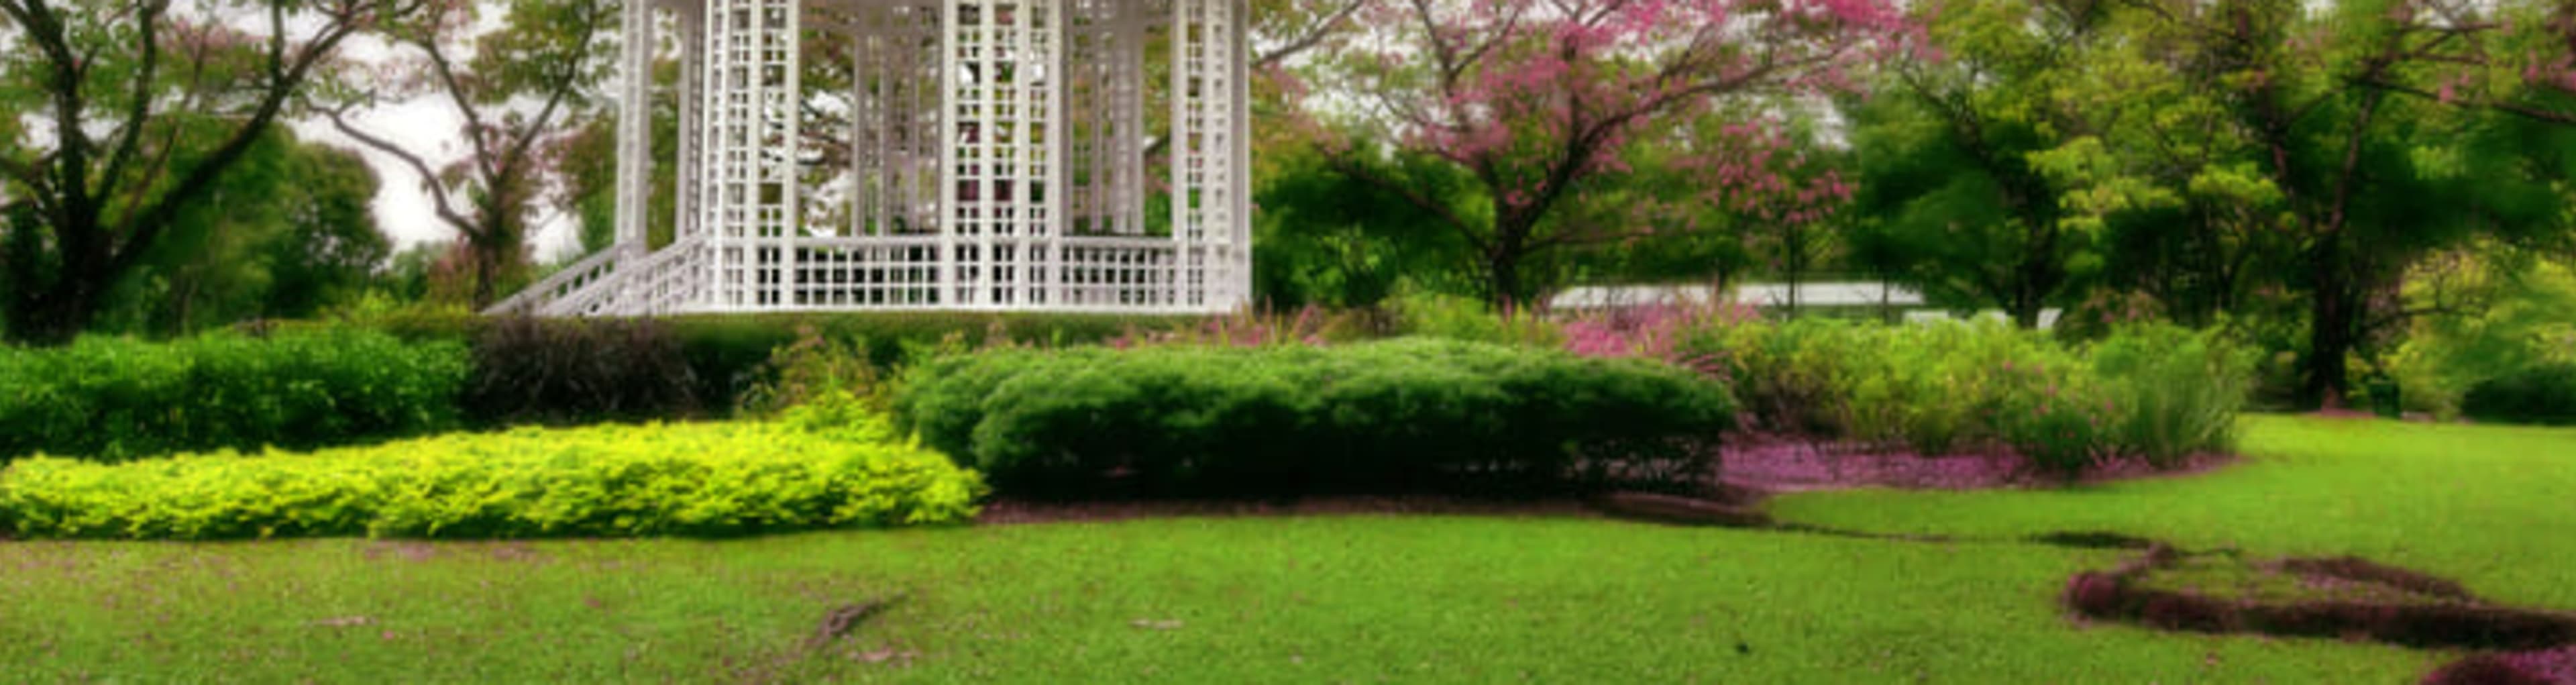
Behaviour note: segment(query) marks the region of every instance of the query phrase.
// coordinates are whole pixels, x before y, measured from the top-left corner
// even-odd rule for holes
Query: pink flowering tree
[[[1904,13],[1887,0],[1388,0],[1359,11],[1364,29],[1344,51],[1315,69],[1321,94],[1306,105],[1317,124],[1308,128],[1337,170],[1401,195],[1461,234],[1476,252],[1488,300],[1504,310],[1537,294],[1526,268],[1532,257],[1571,247],[1616,242],[1684,228],[1658,222],[1560,221],[1559,210],[1635,174],[1631,159],[1670,157],[1640,147],[1681,143],[1712,151],[1761,146],[1768,112],[1794,108],[1807,98],[1851,90],[1853,69],[1868,61],[1912,57],[1920,34]],[[1668,202],[1704,202],[1708,194],[1740,198],[1777,195],[1779,165],[1705,156],[1696,160],[1701,197],[1661,197]],[[1463,197],[1440,184],[1376,173],[1388,156],[1435,157],[1473,181]],[[1733,112],[1743,125],[1707,127],[1709,117]]]

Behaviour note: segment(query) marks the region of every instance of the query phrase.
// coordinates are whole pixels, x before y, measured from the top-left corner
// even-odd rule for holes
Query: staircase
[[[705,250],[697,240],[685,240],[648,253],[636,248],[611,248],[586,257],[484,309],[486,315],[581,316],[641,316],[679,311],[696,298],[700,279],[692,277],[705,261]]]

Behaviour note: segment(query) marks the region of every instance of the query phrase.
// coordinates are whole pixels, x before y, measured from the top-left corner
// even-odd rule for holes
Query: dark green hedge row
[[[582,423],[723,416],[741,392],[757,383],[772,352],[808,334],[854,345],[881,367],[951,339],[970,347],[1001,341],[1048,345],[1082,344],[1174,325],[1171,317],[998,313],[892,312],[686,316],[654,319],[536,319],[409,313],[356,322],[281,322],[249,332],[223,332],[164,342],[93,338],[57,349],[0,348],[0,462],[34,453],[114,460],[191,450],[323,447],[473,426]]]
[[[809,331],[822,339],[859,345],[874,364],[888,368],[918,350],[932,349],[951,338],[972,347],[1002,341],[1051,347],[1095,343],[1140,330],[1156,330],[1197,321],[1198,317],[1004,312],[816,312],[800,313],[689,315],[657,318],[649,325],[601,319],[553,320],[540,326],[510,319],[447,313],[405,313],[355,323],[406,339],[472,341],[477,349],[477,388],[485,388],[470,403],[470,421],[488,425],[534,420],[549,423],[721,414],[733,406],[739,394],[756,383],[773,350],[794,342]],[[654,369],[661,381],[642,383],[616,379],[639,369]],[[673,378],[685,382],[685,396],[671,395]],[[529,386],[529,379],[547,379],[553,385]]]
[[[2576,364],[2547,364],[2479,383],[2471,388],[2462,399],[2462,413],[2474,420],[2485,422],[2556,425],[2576,425]]]
[[[43,349],[0,348],[0,462],[36,453],[114,460],[176,451],[224,448],[255,449],[265,445],[300,448],[453,429],[459,422],[457,400],[469,370],[464,344],[441,341],[410,343],[373,331],[327,329],[283,331],[263,337],[225,331],[162,343],[116,338],[84,338],[66,347]]]
[[[1265,494],[1578,491],[1607,486],[1688,489],[1710,470],[1719,430],[1733,410],[1725,389],[1686,370],[1643,360],[1581,358],[1551,350],[1419,338],[1330,347],[1231,348],[1188,346],[1135,349],[1001,350],[943,358],[908,369],[894,399],[898,419],[932,445],[985,472],[1000,490],[1019,496],[1087,498]]]

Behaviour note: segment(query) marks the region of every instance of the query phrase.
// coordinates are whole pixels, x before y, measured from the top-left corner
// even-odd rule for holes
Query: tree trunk
[[[2300,398],[2301,402],[2322,409],[2341,409],[2348,390],[2347,357],[2355,345],[2361,304],[2348,276],[2338,242],[2328,238],[2319,246],[2312,265],[2314,282],[2311,329]]]
[[[34,346],[56,346],[68,344],[90,325],[98,309],[100,288],[94,288],[77,278],[67,278],[30,297],[22,297],[12,301],[7,310],[6,336],[9,342]]]
[[[2024,281],[2014,294],[2007,313],[2016,327],[2025,330],[2034,330],[2038,328],[2043,301],[2038,292],[2039,286],[2028,281]]]
[[[1486,267],[1488,304],[1494,311],[1507,317],[1513,315],[1519,307],[1522,282],[1519,268],[1520,255],[1496,249],[1488,254]]]
[[[473,307],[478,311],[488,306],[494,301],[496,293],[495,285],[497,265],[488,248],[472,248],[472,255],[469,259],[472,280],[470,292],[470,299]]]

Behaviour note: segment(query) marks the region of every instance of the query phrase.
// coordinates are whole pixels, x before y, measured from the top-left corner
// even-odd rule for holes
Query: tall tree
[[[2101,44],[2121,40],[2111,22],[2116,10],[2105,0],[1961,0],[1917,6],[1943,59],[1894,62],[1882,71],[1877,97],[1859,103],[1854,112],[1864,166],[1861,203],[1872,220],[1852,237],[1900,260],[1898,277],[1946,305],[1999,308],[2021,327],[2035,327],[2044,308],[2069,304],[2086,263],[2099,261],[2093,239],[2101,224],[2065,212],[2067,188],[2041,164],[2047,153],[2078,144],[2098,133],[2098,123],[2153,101],[2150,93],[2132,92],[2112,101],[2069,102],[2064,93],[2114,75]]]
[[[1318,116],[1342,119],[1316,131],[1354,128],[1393,143],[1392,150],[1360,146],[1328,133],[1319,135],[1325,154],[1346,172],[1398,194],[1431,215],[1474,248],[1488,301],[1505,309],[1538,294],[1525,269],[1532,258],[1570,247],[1624,242],[1653,227],[1558,221],[1557,211],[1589,187],[1614,181],[1629,172],[1623,155],[1662,129],[1732,105],[1749,111],[1851,86],[1848,69],[1870,59],[1896,54],[1915,45],[1913,25],[1893,4],[1868,0],[1687,0],[1667,3],[1618,0],[1401,0],[1362,11],[1371,30],[1318,70],[1318,82],[1346,97],[1319,101]],[[1453,166],[1475,181],[1473,204],[1465,207],[1424,187],[1370,173],[1387,156],[1426,158]],[[1754,179],[1718,176],[1710,184],[1742,184]]]
[[[190,205],[131,273],[111,291],[97,325],[103,329],[174,335],[248,319],[307,317],[356,293],[370,283],[374,266],[390,252],[387,238],[377,230],[369,205],[379,185],[371,167],[353,152],[301,142],[282,129],[273,129],[201,200]]]
[[[2394,99],[2384,90],[2355,85],[2382,80],[2414,80],[2426,75],[2419,49],[2442,38],[2410,29],[2396,18],[2408,2],[2347,2],[2309,24],[2304,6],[2291,0],[2232,0],[2203,7],[2177,2],[2159,6],[2185,48],[2177,54],[2202,66],[2203,85],[2226,101],[2236,128],[2255,148],[2255,168],[2279,198],[2280,230],[2295,243],[2297,270],[2289,283],[2307,295],[2309,331],[2302,361],[2302,400],[2330,407],[2339,405],[2349,386],[2349,358],[2376,326],[2384,325],[2375,296],[2394,290],[2397,276],[2413,257],[2458,241],[2473,230],[2510,227],[2524,218],[2488,214],[2491,208],[2433,205],[2414,198],[2463,197],[2468,185],[2512,183],[2507,173],[2474,179],[2419,153],[2424,143],[2460,134],[2458,117]]]
[[[276,122],[291,114],[306,85],[330,68],[348,37],[420,13],[429,0],[210,0],[185,5],[162,0],[99,0],[66,6],[52,0],[0,0],[9,33],[0,37],[0,111],[13,113],[0,128],[0,199],[33,218],[0,242],[6,271],[5,336],[14,341],[41,344],[64,343],[91,324],[111,286],[126,277],[190,204],[202,200]]]
[[[2430,99],[2406,98],[2392,84],[2438,91],[2451,68],[2442,48],[2459,38],[2450,23],[2414,21],[2425,0],[2345,0],[2321,11],[2294,0],[2143,0],[2133,3],[2150,21],[2123,45],[2132,57],[2159,66],[2193,95],[2139,120],[2180,119],[2217,135],[2190,139],[2210,145],[2187,175],[2159,171],[2184,156],[2156,149],[2166,141],[2143,127],[2107,127],[2092,154],[2059,153],[2041,162],[2066,188],[2067,207],[2098,218],[2113,212],[2082,202],[2144,185],[2189,203],[2188,215],[2200,221],[2223,221],[2248,227],[2262,285],[2296,292],[2306,327],[2300,358],[2300,400],[2311,405],[2337,406],[2349,388],[2349,362],[2414,312],[2395,303],[2404,269],[2428,254],[2482,237],[2509,239],[2564,227],[2564,218],[2554,202],[2553,182],[2497,146],[2480,142],[2481,119]],[[2098,86],[2085,92],[2097,99],[2115,98],[2122,89]]]
[[[415,20],[389,26],[385,34],[409,53],[397,69],[412,69],[425,76],[404,87],[381,92],[360,91],[329,113],[334,125],[353,140],[398,159],[421,178],[440,222],[457,232],[473,306],[490,304],[505,283],[520,276],[527,263],[527,239],[546,204],[553,173],[549,142],[573,132],[576,117],[591,106],[612,67],[619,5],[608,0],[509,0],[499,29],[474,36],[480,3],[452,0]],[[434,168],[425,154],[354,125],[348,114],[358,106],[434,91],[461,119],[466,155],[442,168]]]

